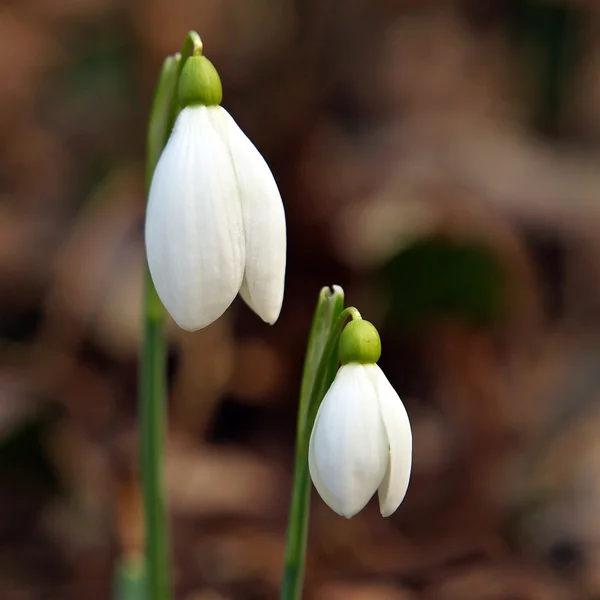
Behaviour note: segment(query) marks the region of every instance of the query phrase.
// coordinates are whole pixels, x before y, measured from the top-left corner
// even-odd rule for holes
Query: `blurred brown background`
[[[170,434],[167,460],[177,598],[188,600],[276,599],[282,568],[298,389],[307,334],[318,291],[323,285],[342,284],[348,301],[379,326],[384,344],[381,365],[406,403],[414,427],[414,476],[405,502],[391,519],[381,519],[375,505],[346,522],[314,497],[305,598],[320,600],[560,600],[600,598],[600,3],[591,0],[1,0],[0,9],[0,596],[1,600],[109,599],[116,557],[138,555],[141,545],[136,439],[136,365],[140,331],[144,136],[153,85],[164,56],[178,50],[188,29],[197,29],[224,82],[224,104],[267,158],[281,187],[289,223],[289,256],[284,312],[275,327],[267,327],[239,301],[211,328],[191,335],[170,327]]]

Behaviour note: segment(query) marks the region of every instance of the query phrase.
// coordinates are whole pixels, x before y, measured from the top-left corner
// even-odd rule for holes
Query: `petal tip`
[[[255,306],[251,305],[246,300],[246,303],[264,322],[270,325],[274,325],[279,318],[281,311],[281,305],[276,309],[266,310],[257,310]]]
[[[263,320],[270,325],[274,325],[277,321],[279,318],[281,311],[281,309],[279,309],[276,314],[272,312],[272,314],[267,316],[267,318]]]
[[[350,519],[357,515],[358,513],[362,511],[365,506],[364,504],[351,506],[346,503],[341,504],[336,502],[335,503],[326,501],[322,496],[323,501],[328,505],[330,509],[340,516],[346,519]]]
[[[380,513],[383,518],[385,518],[389,517],[394,514],[399,507],[399,505],[394,507],[390,507],[383,505],[380,502]]]
[[[215,321],[206,322],[208,323],[200,322],[196,321],[198,320],[190,321],[186,319],[176,318],[170,311],[169,313],[173,320],[178,327],[188,332],[192,333],[200,330],[210,325]]]
[[[246,277],[244,277],[239,292],[241,297],[250,309],[262,319],[266,323],[273,326],[277,321],[281,313],[283,302],[283,288],[278,292],[274,302],[272,297],[261,297],[259,302],[251,295]]]

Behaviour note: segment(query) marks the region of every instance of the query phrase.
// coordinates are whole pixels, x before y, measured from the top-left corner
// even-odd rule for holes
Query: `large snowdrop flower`
[[[169,140],[157,164],[150,187],[145,227],[145,239],[149,269],[159,297],[177,324],[187,330],[192,331],[208,326],[223,314],[239,292],[243,299],[264,321],[273,324],[280,314],[283,297],[286,256],[286,225],[281,197],[271,171],[262,156],[225,109],[220,106],[222,95],[220,79],[213,65],[202,55],[186,59],[179,82],[179,101],[182,107]]]
[[[312,480],[322,499],[338,514],[350,518],[362,510],[377,490],[381,515],[386,517],[394,513],[404,498],[410,478],[412,454],[412,433],[407,413],[399,397],[376,362],[381,353],[379,336],[374,326],[367,321],[355,320],[347,325],[340,338],[340,358],[342,365],[319,408],[311,435],[309,449],[309,469]]]

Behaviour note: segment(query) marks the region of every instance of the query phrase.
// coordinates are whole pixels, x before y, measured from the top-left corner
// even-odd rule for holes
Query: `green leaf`
[[[148,189],[157,163],[171,132],[172,124],[173,101],[176,96],[179,69],[181,57],[178,53],[166,58],[163,64],[155,90],[147,134],[147,143],[146,180]]]

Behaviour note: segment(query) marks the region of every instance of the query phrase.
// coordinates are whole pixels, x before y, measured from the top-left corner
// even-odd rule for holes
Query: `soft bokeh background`
[[[224,104],[271,163],[284,198],[290,228],[285,308],[277,325],[268,328],[239,301],[209,329],[190,335],[171,327],[170,432],[167,462],[177,599],[190,600],[275,599],[281,574],[298,390],[305,342],[317,294],[322,285],[342,284],[348,300],[381,329],[384,353],[380,363],[406,403],[414,428],[414,476],[405,502],[391,519],[380,519],[375,503],[350,522],[334,515],[315,494],[305,598],[320,600],[576,600],[600,596],[600,2],[591,0],[5,0],[0,2],[0,597],[4,600],[108,599],[117,556],[136,557],[141,547],[136,441],[136,363],[140,332],[144,135],[153,85],[164,55],[178,51],[187,29],[197,29],[224,82]]]

